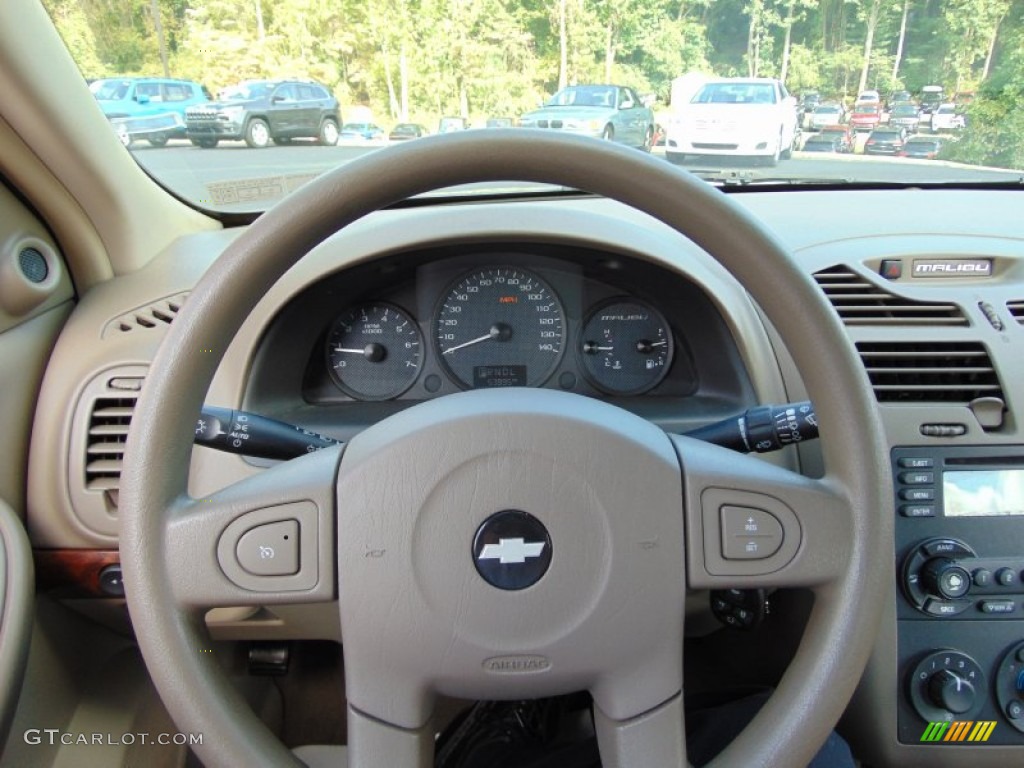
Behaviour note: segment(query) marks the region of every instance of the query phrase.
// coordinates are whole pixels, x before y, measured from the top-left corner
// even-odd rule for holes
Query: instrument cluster
[[[658,388],[673,368],[679,343],[667,318],[650,301],[612,285],[590,286],[578,268],[545,268],[498,262],[458,270],[454,276],[444,280],[444,270],[429,270],[417,276],[425,283],[406,293],[379,291],[338,308],[324,340],[323,361],[331,383],[345,396],[360,401],[392,400],[404,396],[419,382],[426,368],[435,371],[422,386],[427,392],[451,389],[553,386],[571,390],[580,388],[580,378],[598,393],[610,396],[642,395]],[[684,378],[692,379],[693,371],[684,363],[677,367]],[[403,298],[415,306],[401,306]]]

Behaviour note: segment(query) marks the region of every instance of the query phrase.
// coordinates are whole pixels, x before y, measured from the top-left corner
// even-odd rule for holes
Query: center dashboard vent
[[[1007,308],[1010,313],[1018,324],[1024,324],[1024,301],[1012,301],[1007,303]]]
[[[970,323],[959,307],[953,303],[919,302],[890,293],[849,268],[839,265],[816,272],[813,276],[846,326],[856,325],[965,326]]]
[[[867,372],[878,402],[967,404],[979,398],[1004,398],[1002,386],[989,354],[980,342],[858,342],[856,346]]]

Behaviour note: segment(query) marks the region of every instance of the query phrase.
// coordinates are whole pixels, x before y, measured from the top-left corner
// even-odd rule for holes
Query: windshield
[[[614,105],[614,88],[603,86],[572,86],[561,90],[547,102],[547,106],[601,106],[605,107]]]
[[[361,156],[433,134],[465,130],[556,131],[633,148],[717,182],[736,175],[801,182],[932,184],[1019,181],[1024,169],[1024,0],[990,0],[980,5],[958,0],[860,0],[856,3],[737,0],[683,2],[679,0],[477,0],[381,0],[371,3],[331,0],[42,0],[97,101],[106,102],[81,128],[107,127],[155,180],[199,208],[235,212],[261,212],[316,175]],[[921,161],[864,151],[870,130],[895,118],[914,136],[940,139],[936,156]],[[850,127],[850,140],[840,154],[802,151],[826,123]],[[208,93],[227,103],[211,108]],[[517,194],[544,188],[520,184]],[[466,193],[495,190],[478,184]]]

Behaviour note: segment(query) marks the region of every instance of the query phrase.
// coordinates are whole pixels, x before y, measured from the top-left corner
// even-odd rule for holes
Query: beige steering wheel
[[[592,692],[601,758],[606,767],[686,766],[682,666],[684,604],[687,588],[807,586],[815,592],[814,607],[796,656],[771,699],[714,766],[806,766],[839,718],[866,664],[889,585],[877,559],[891,556],[892,517],[887,449],[868,382],[844,331],[815,286],[768,231],[726,195],[663,161],[608,143],[513,129],[435,136],[366,155],[311,182],[259,219],[232,244],[198,284],[153,361],[133,419],[122,480],[120,549],[132,622],[152,678],[180,729],[206,734],[198,755],[209,765],[298,765],[298,760],[257,720],[210,656],[203,615],[211,606],[313,602],[342,624],[349,710],[349,766],[429,766],[433,755],[432,709],[436,693],[474,698],[525,698],[585,689]],[[720,448],[665,434],[647,422],[601,401],[549,390],[475,390],[416,405],[362,432],[347,445],[284,463],[202,500],[190,499],[186,489],[195,418],[224,351],[260,298],[305,252],[341,228],[383,206],[439,187],[500,179],[553,183],[604,195],[648,213],[698,243],[749,291],[787,344],[818,411],[827,475],[817,481]],[[497,590],[474,567],[473,536],[496,512],[524,511],[542,526],[551,561],[545,573],[527,590]],[[296,574],[255,578],[236,567],[234,538],[249,526],[291,520],[301,543]],[[733,507],[761,510],[777,521],[783,538],[777,552],[756,561],[723,556],[723,519]]]

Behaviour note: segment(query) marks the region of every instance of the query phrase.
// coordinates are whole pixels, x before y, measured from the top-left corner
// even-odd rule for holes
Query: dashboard
[[[466,389],[513,386],[559,389],[615,403],[670,431],[684,432],[757,405],[802,400],[806,393],[788,352],[745,290],[693,242],[648,217],[605,199],[574,199],[428,205],[379,212],[316,246],[266,294],[227,350],[205,402],[250,410],[343,440],[405,407]],[[893,550],[877,553],[878,566],[891,574],[892,598],[873,656],[843,727],[868,764],[960,765],[966,749],[977,766],[1019,763],[1023,731],[1024,523],[1015,489],[1024,463],[1024,389],[1024,247],[1014,193],[974,191],[877,191],[741,193],[736,198],[776,232],[843,321],[878,401],[893,461],[893,506],[879,513],[897,515]],[[30,455],[28,524],[35,547],[117,550],[117,444],[161,339],[196,283],[238,234],[227,230],[183,237],[144,268],[97,287],[78,304],[57,342],[42,388]],[[300,607],[278,606],[272,623],[235,613],[210,618],[215,637],[338,639],[338,628],[311,625]],[[189,490],[198,498],[261,471],[266,462],[195,448]],[[931,722],[995,722],[982,747],[921,742]],[[764,458],[812,476],[822,473],[820,451],[807,443]],[[972,513],[981,492],[1007,499],[993,514]],[[709,617],[707,595],[698,595],[693,613]],[[700,617],[689,624],[696,633],[709,627]]]

